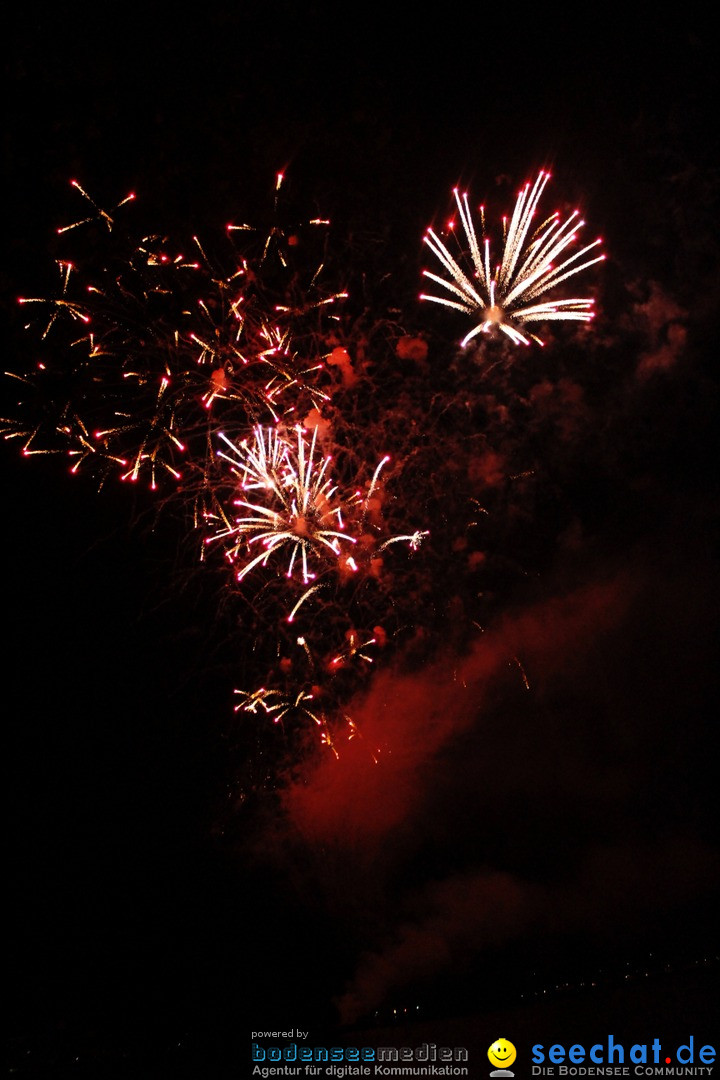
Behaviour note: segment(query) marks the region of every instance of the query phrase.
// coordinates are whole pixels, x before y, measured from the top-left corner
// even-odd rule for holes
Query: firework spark
[[[276,724],[281,725],[291,722],[301,728],[306,727],[309,721],[316,728],[319,734],[321,745],[331,750],[336,758],[340,757],[333,736],[332,728],[324,712],[314,704],[314,695],[311,691],[301,690],[291,696],[279,690],[262,687],[252,692],[236,689],[234,692],[240,699],[234,711],[248,713],[254,715],[264,715]],[[348,717],[342,717],[350,730],[349,739],[356,733],[356,724]]]
[[[602,242],[599,238],[572,253],[568,253],[585,223],[576,209],[562,222],[559,212],[552,213],[538,228],[534,226],[538,205],[550,174],[542,170],[532,185],[528,182],[520,192],[509,224],[504,220],[504,243],[500,263],[492,266],[490,242],[485,233],[484,211],[481,207],[481,236],[477,232],[467,195],[453,190],[467,246],[457,259],[433,229],[429,228],[423,240],[443,266],[446,277],[424,270],[423,275],[445,290],[445,295],[421,294],[421,298],[467,313],[477,319],[477,323],[461,342],[464,347],[480,333],[487,334],[497,329],[507,335],[514,344],[529,345],[530,337],[542,345],[541,339],[531,332],[528,337],[521,329],[532,323],[550,321],[590,321],[594,315],[592,298],[539,299],[570,278],[606,257],[596,251]]]
[[[290,694],[284,691],[263,686],[253,692],[237,689],[233,692],[239,699],[234,708],[235,714],[242,713],[265,718],[280,726],[290,735],[312,730],[317,732],[321,745],[331,751],[337,760],[340,756],[340,746],[355,739],[363,739],[355,721],[341,710],[334,709],[332,719],[316,700],[317,687],[312,687]],[[377,764],[381,750],[365,745],[372,760]],[[294,731],[287,731],[288,726]]]
[[[310,561],[336,564],[344,557],[346,564],[351,558],[348,545],[357,544],[357,537],[346,531],[343,514],[343,502],[339,500],[337,486],[328,474],[331,458],[316,453],[317,427],[309,442],[303,429],[297,425],[294,443],[277,429],[255,428],[253,442],[245,439],[238,445],[220,432],[225,449],[218,451],[218,456],[228,461],[239,480],[242,492],[250,492],[255,500],[237,499],[233,504],[248,512],[232,520],[225,518],[225,527],[207,539],[208,543],[220,539],[231,542],[227,554],[231,562],[243,561],[236,578],[240,581],[257,566],[266,564],[281,550],[290,550],[286,576],[292,578],[296,565],[300,567],[302,580],[306,585],[316,577]],[[351,505],[354,498],[345,501],[345,505]],[[253,555],[257,545],[262,550]]]
[[[318,381],[324,369],[321,321],[344,293],[324,291],[320,283],[322,264],[313,270],[306,288],[290,254],[298,239],[275,227],[270,230],[259,256],[235,248],[233,238],[240,227],[227,226],[231,249],[216,266],[196,236],[188,258],[164,238],[152,235],[139,240],[119,229],[114,212],[136,197],[131,194],[108,214],[75,181],[71,184],[89,206],[91,214],[57,231],[75,238],[93,223],[113,234],[113,246],[99,263],[88,250],[81,259],[57,261],[62,282],[55,298],[24,298],[19,302],[42,314],[41,340],[47,352],[34,370],[14,376],[22,398],[16,416],[1,422],[6,437],[21,439],[25,453],[61,453],[70,456],[71,471],[90,470],[103,477],[117,470],[124,481],[146,478],[155,491],[163,478],[188,489],[190,471],[202,487],[214,455],[214,434],[222,419],[242,431],[259,422],[276,422],[293,413],[304,414],[328,400]],[[313,218],[313,233],[328,222]],[[243,226],[243,234],[258,231]]]

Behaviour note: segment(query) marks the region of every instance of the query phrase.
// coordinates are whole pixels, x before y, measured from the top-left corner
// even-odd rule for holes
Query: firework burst
[[[491,263],[490,241],[485,232],[484,211],[481,207],[481,229],[478,235],[467,195],[453,190],[466,245],[457,259],[433,229],[428,230],[423,240],[440,262],[447,277],[424,270],[423,275],[446,291],[440,295],[421,293],[421,298],[471,315],[478,321],[461,342],[464,347],[478,335],[500,330],[515,344],[529,345],[531,338],[542,344],[535,334],[526,335],[523,330],[528,324],[550,321],[590,321],[594,315],[592,298],[541,299],[570,278],[606,257],[597,251],[602,241],[598,239],[569,254],[584,223],[576,209],[563,221],[558,211],[552,214],[537,227],[535,223],[539,201],[551,174],[541,171],[533,184],[527,183],[519,194],[510,221],[504,220],[504,241],[500,264]]]
[[[340,756],[341,746],[355,739],[363,740],[355,720],[340,709],[334,709],[331,717],[317,699],[321,695],[316,685],[291,694],[280,690],[261,687],[251,692],[238,689],[234,691],[238,701],[234,708],[235,713],[264,718],[283,728],[288,736],[302,739],[304,732],[312,730],[316,731],[321,745],[330,750],[337,760]],[[371,759],[377,764],[380,752],[380,748],[372,748],[365,744]]]
[[[33,370],[12,375],[21,396],[16,416],[2,422],[6,437],[20,439],[25,453],[67,453],[73,472],[90,471],[102,477],[114,472],[126,481],[146,478],[152,491],[164,480],[190,486],[190,473],[202,487],[210,470],[215,432],[222,419],[238,430],[311,410],[328,399],[318,382],[322,370],[322,319],[343,293],[324,291],[319,282],[323,264],[315,268],[306,287],[290,255],[298,238],[273,227],[257,255],[252,256],[253,240],[238,252],[235,239],[256,233],[248,226],[227,226],[231,250],[220,267],[193,236],[190,256],[183,255],[165,237],[148,236],[138,240],[118,229],[114,212],[135,197],[131,194],[109,213],[101,209],[76,181],[72,183],[90,208],[90,215],[57,231],[77,239],[92,224],[114,235],[102,245],[102,259],[86,250],[84,259],[58,261],[61,283],[55,298],[23,298],[20,302],[41,313],[40,337],[43,354]],[[329,222],[315,218],[308,224],[316,234]]]
[[[319,563],[353,571],[358,569],[351,553],[358,538],[347,530],[343,509],[357,507],[360,497],[357,493],[344,500],[339,497],[338,488],[328,472],[332,457],[319,455],[316,448],[317,427],[310,440],[298,424],[293,441],[276,429],[255,428],[254,439],[235,444],[223,433],[219,433],[225,447],[217,455],[228,461],[243,493],[250,497],[233,500],[243,513],[233,519],[224,515],[221,528],[206,541],[223,540],[227,545],[227,556],[232,563],[240,563],[236,578],[241,582],[256,566],[266,566],[280,551],[289,554],[285,575],[291,579],[297,567],[305,586],[317,576],[312,566]]]
[[[319,734],[321,744],[331,750],[337,759],[338,755],[331,727],[322,709],[317,706],[312,690],[302,690],[292,695],[286,694],[279,690],[262,687],[253,692],[234,690],[239,699],[234,712],[265,716],[273,722],[284,727],[289,723],[304,729],[308,723],[316,728]],[[347,716],[345,719],[352,733],[356,729],[354,724]]]

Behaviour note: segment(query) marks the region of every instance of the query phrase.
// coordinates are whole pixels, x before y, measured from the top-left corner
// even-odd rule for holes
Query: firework
[[[58,261],[61,282],[57,297],[21,299],[44,315],[40,336],[44,353],[32,371],[11,374],[22,396],[16,417],[3,422],[5,437],[21,439],[24,453],[67,453],[72,471],[89,470],[103,476],[118,471],[121,479],[134,481],[146,477],[153,491],[163,479],[188,486],[190,472],[202,487],[212,464],[214,435],[221,418],[239,430],[299,412],[301,416],[328,399],[317,381],[324,368],[320,319],[345,293],[323,291],[318,283],[322,266],[314,267],[305,289],[286,249],[294,246],[279,228],[271,228],[258,257],[236,249],[235,238],[255,233],[249,226],[227,226],[232,249],[224,267],[216,266],[195,236],[189,258],[161,236],[137,239],[119,232],[113,214],[135,196],[128,196],[110,213],[100,209],[76,181],[72,184],[91,207],[91,215],[57,231],[75,236],[93,222],[100,225],[102,260],[85,251],[85,262]],[[312,219],[313,229],[329,224],[322,219]]]
[[[252,693],[236,689],[235,693],[240,699],[235,708],[235,713],[242,712],[254,715],[264,715],[274,723],[283,726],[290,723],[303,729],[309,724],[317,730],[321,745],[331,750],[335,757],[339,757],[332,728],[324,712],[315,705],[313,691],[301,690],[291,696],[279,690],[262,687]],[[349,717],[343,716],[351,737],[357,732],[356,725]]]
[[[284,744],[304,748],[309,731],[337,756],[347,741],[361,734],[345,709],[372,672],[399,648],[418,662],[443,635],[459,640],[474,622],[478,598],[486,595],[480,539],[468,539],[467,500],[489,517],[480,447],[505,434],[508,412],[477,392],[469,371],[457,370],[439,386],[426,365],[427,345],[394,318],[380,317],[368,300],[361,315],[334,312],[345,291],[322,286],[325,251],[298,243],[299,228],[228,226],[220,251],[195,238],[182,246],[159,234],[135,239],[117,226],[120,206],[105,212],[75,183],[90,213],[62,230],[62,244],[85,245],[84,258],[59,260],[60,281],[54,298],[24,300],[24,309],[40,315],[36,367],[11,374],[20,400],[14,417],[4,423],[5,437],[19,440],[25,454],[67,454],[73,471],[143,482],[163,492],[158,505],[179,504],[210,569],[215,551],[224,553],[235,580],[220,587],[221,609],[234,604],[244,635],[237,683],[261,689],[237,692],[236,714],[280,725]],[[463,344],[496,329],[519,345],[535,337],[526,327],[542,320],[590,320],[593,300],[544,297],[600,258],[597,241],[577,249],[580,217],[553,214],[537,228],[533,220],[549,175],[542,173],[520,195],[506,230],[501,263],[492,269],[490,242],[474,223],[467,196],[454,193],[462,225],[460,254],[455,256],[433,230],[424,238],[446,275],[424,272],[439,290],[425,299],[462,311],[476,320]],[[324,218],[305,223],[324,246]],[[479,430],[478,415],[493,417]]]
[[[456,258],[433,229],[428,230],[423,240],[440,262],[447,277],[424,270],[423,275],[446,291],[442,295],[422,294],[421,298],[471,315],[478,321],[461,342],[464,347],[478,335],[500,330],[515,344],[529,345],[531,338],[543,344],[535,334],[521,332],[528,324],[550,321],[590,321],[594,315],[592,298],[541,299],[570,278],[606,257],[597,251],[602,241],[598,239],[569,254],[584,223],[576,209],[563,221],[557,211],[536,227],[535,222],[539,201],[551,174],[541,170],[533,185],[528,182],[519,194],[509,225],[505,218],[502,256],[498,265],[491,262],[490,241],[485,233],[484,211],[481,207],[481,231],[478,235],[467,195],[453,190],[467,247]]]
[[[206,541],[229,541],[227,555],[232,563],[241,563],[236,575],[239,582],[258,565],[266,565],[280,552],[288,553],[286,576],[291,579],[297,566],[305,585],[317,576],[311,565],[326,564],[355,571],[357,566],[351,552],[358,539],[345,526],[343,507],[358,505],[357,493],[344,501],[339,498],[337,486],[329,475],[330,456],[320,456],[316,449],[317,427],[309,440],[299,424],[293,441],[276,429],[255,428],[253,441],[245,439],[238,446],[220,432],[225,449],[218,451],[218,456],[228,461],[239,482],[241,490],[252,498],[236,499],[233,504],[245,512],[231,520],[225,515],[222,528]]]
[[[317,731],[321,746],[330,750],[336,759],[340,758],[339,747],[341,739],[346,742],[362,737],[355,720],[341,710],[334,710],[331,718],[316,700],[318,688],[312,687],[290,694],[280,690],[262,687],[252,692],[237,689],[233,692],[239,699],[234,709],[236,714],[242,713],[257,717],[263,717],[282,727],[290,736],[309,730]],[[380,750],[368,748],[372,760],[377,764]],[[294,730],[287,732],[288,726]]]

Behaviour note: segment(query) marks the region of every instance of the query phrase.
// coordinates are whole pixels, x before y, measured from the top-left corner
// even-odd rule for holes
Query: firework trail
[[[541,171],[533,184],[527,183],[519,194],[509,224],[504,218],[504,238],[501,261],[492,265],[490,241],[485,232],[484,208],[481,208],[481,237],[477,233],[467,195],[453,190],[467,246],[457,259],[433,229],[428,229],[424,241],[442,265],[446,277],[424,270],[423,275],[446,291],[440,295],[422,293],[421,298],[471,315],[478,321],[461,342],[463,347],[480,334],[500,330],[515,344],[529,345],[530,337],[542,345],[541,339],[531,332],[527,337],[523,330],[530,323],[553,321],[590,321],[594,316],[592,298],[540,299],[573,276],[606,257],[597,250],[602,241],[598,239],[572,253],[568,253],[585,223],[576,209],[562,222],[559,212],[552,213],[539,227],[534,222],[539,202],[551,174]]]

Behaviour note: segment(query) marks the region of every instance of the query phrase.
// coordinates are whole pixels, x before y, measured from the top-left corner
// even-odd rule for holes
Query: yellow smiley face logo
[[[516,1058],[516,1050],[513,1044],[506,1039],[500,1039],[496,1040],[489,1048],[488,1053],[489,1060],[492,1065],[499,1068],[506,1068],[512,1065]]]

